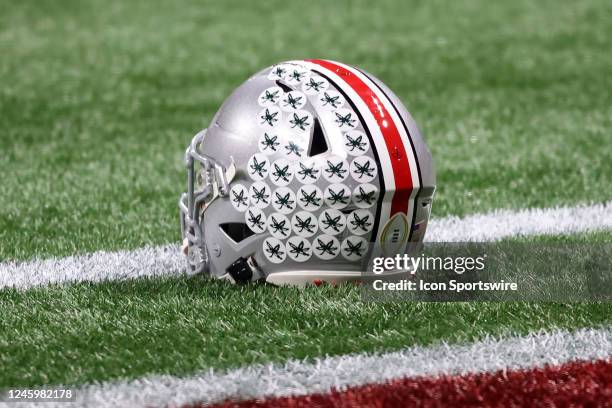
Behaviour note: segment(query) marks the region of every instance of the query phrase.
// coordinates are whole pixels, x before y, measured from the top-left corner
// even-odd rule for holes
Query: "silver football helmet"
[[[302,60],[282,63],[260,71],[235,90],[215,115],[209,127],[196,134],[186,152],[187,190],[179,200],[183,245],[191,270],[238,282],[264,280],[276,284],[332,283],[359,279],[374,256],[403,254],[410,243],[421,242],[425,234],[435,188],[435,175],[431,155],[413,119],[398,97],[379,80],[357,68],[328,60]]]

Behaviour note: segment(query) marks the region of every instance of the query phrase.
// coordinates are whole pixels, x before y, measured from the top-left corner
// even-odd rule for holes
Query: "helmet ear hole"
[[[255,234],[245,223],[224,223],[219,225],[220,229],[224,232],[226,236],[236,243],[238,243],[251,236]]]
[[[329,149],[325,135],[319,122],[318,118],[315,118],[313,127],[313,131],[308,152],[308,156],[314,156],[325,152]]]

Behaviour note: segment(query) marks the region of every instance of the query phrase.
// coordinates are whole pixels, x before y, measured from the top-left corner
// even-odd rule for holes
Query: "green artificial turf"
[[[186,183],[181,157],[192,135],[205,126],[229,92],[260,68],[283,60],[313,57],[335,59],[364,68],[384,81],[404,100],[424,133],[435,160],[439,180],[433,215],[464,214],[502,208],[544,207],[611,200],[609,143],[612,121],[612,53],[612,3],[605,1],[566,2],[521,0],[510,2],[384,1],[236,2],[89,1],[0,1],[0,259],[23,259],[174,242],[179,239],[177,200]],[[465,341],[491,334],[523,333],[539,329],[590,327],[610,323],[611,304],[564,304],[504,303],[448,304],[422,303],[380,304],[361,302],[357,287],[311,288],[304,291],[260,285],[236,287],[222,283],[179,277],[40,288],[22,292],[9,289],[0,290],[0,388],[95,381],[154,373],[188,374],[208,367],[227,368],[250,363],[365,351],[390,350],[416,344]],[[528,238],[534,242],[612,243],[611,232],[564,237]]]
[[[396,349],[415,344],[432,344],[442,340],[450,342],[467,341],[485,336],[527,332],[542,329],[587,327],[610,323],[612,307],[609,303],[590,304],[476,303],[403,303],[390,304],[362,303],[359,288],[353,286],[310,288],[304,290],[257,285],[239,287],[218,281],[212,282],[196,278],[165,278],[51,287],[26,291],[5,290],[0,293],[0,363],[0,388],[64,383],[71,384],[121,378],[131,378],[153,373],[184,375],[206,368],[228,368],[257,362],[280,361],[289,358],[312,358],[317,356]]]
[[[67,285],[54,285],[22,291],[11,289],[0,290],[0,385],[0,390],[12,386],[34,386],[46,384],[75,384],[121,378],[133,378],[148,374],[187,375],[210,368],[223,369],[257,363],[361,352],[377,352],[446,341],[451,343],[471,341],[489,335],[498,336],[522,334],[538,330],[570,329],[612,325],[612,303],[480,302],[467,303],[379,302],[363,302],[360,288],[352,285],[291,288],[259,284],[238,286],[202,277],[172,277]],[[562,245],[610,242],[610,235],[596,233],[591,235],[534,237],[528,240],[535,244]],[[511,267],[501,278],[514,274]],[[515,279],[521,285],[530,279]],[[513,242],[522,243],[526,241],[516,238]]]
[[[385,81],[406,103],[422,129],[435,159],[439,184],[433,216],[478,212],[498,208],[540,207],[610,200],[609,130],[612,126],[612,85],[610,48],[612,8],[610,1],[567,2],[525,0],[509,2],[385,1],[239,2],[85,1],[26,1],[0,1],[0,260],[69,254],[100,249],[130,248],[179,240],[176,199],[186,183],[181,157],[192,134],[205,126],[226,95],[256,70],[282,60],[310,57],[335,59],[362,67]]]
[[[600,246],[603,244],[612,245],[612,231],[604,230],[605,231],[586,232],[568,235],[540,235],[525,237],[509,237],[502,240],[504,242],[511,242],[516,241],[532,243],[553,244],[566,244],[570,243],[581,244],[592,244],[595,246]]]

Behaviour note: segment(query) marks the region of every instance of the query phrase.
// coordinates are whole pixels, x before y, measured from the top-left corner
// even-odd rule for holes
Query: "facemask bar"
[[[235,174],[235,167],[233,159],[227,169],[210,157],[199,153],[199,148],[206,135],[206,129],[194,136],[186,151],[185,156],[188,177],[187,184],[187,193],[183,193],[179,201],[181,232],[183,240],[183,249],[188,256],[192,271],[198,273],[206,272],[208,268],[208,254],[206,248],[203,228],[201,224],[203,211],[218,197],[226,197],[229,192],[229,185]],[[196,191],[196,162],[200,163],[202,184],[200,190]]]

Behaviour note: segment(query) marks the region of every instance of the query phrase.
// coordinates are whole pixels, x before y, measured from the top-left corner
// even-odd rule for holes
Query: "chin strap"
[[[234,160],[232,156],[230,156],[230,164],[227,169],[223,169],[223,167],[215,164],[215,174],[216,172],[219,188],[219,195],[223,197],[227,196],[229,194],[230,184],[233,180],[236,174],[236,168]]]

